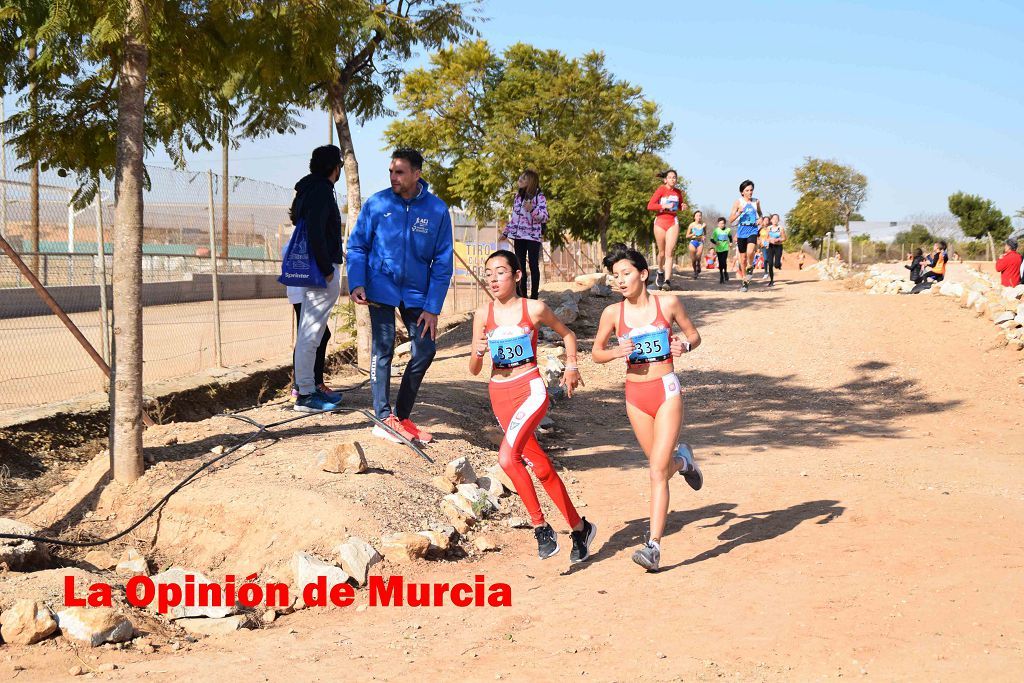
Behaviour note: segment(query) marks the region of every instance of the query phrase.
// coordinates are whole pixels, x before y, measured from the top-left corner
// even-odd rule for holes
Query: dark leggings
[[[716,252],[718,268],[720,272],[720,280],[728,280],[728,251],[722,251],[720,252]]]
[[[782,264],[783,244],[770,244],[768,247],[768,252],[766,261],[768,273],[771,282],[774,282],[774,268],[781,268]]]
[[[537,299],[541,274],[539,261],[542,243],[537,241],[517,238],[514,242],[514,250],[523,272],[522,277],[517,285],[517,292],[520,297],[527,298],[527,265],[529,265],[530,279],[530,291],[529,298]]]
[[[329,325],[325,325],[323,335],[319,346],[316,351],[314,367],[314,377],[317,388],[324,383],[324,370],[326,353],[328,342],[331,336]],[[295,314],[297,332],[301,313],[301,303],[295,303],[293,307]]]

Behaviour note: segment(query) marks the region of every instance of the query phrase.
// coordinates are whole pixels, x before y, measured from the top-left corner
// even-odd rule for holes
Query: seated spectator
[[[933,250],[932,254],[928,257],[928,266],[931,269],[922,276],[921,281],[925,281],[932,279],[936,282],[942,282],[944,279],[948,257],[946,250],[948,245],[943,241],[934,244]]]
[[[1004,244],[1004,254],[995,262],[995,268],[1001,275],[1001,284],[1006,287],[1015,287],[1020,284],[1021,278],[1021,274],[1022,256],[1017,252],[1018,244],[1017,240],[1011,237],[1006,240]]]
[[[909,277],[910,279],[915,285],[920,283],[922,279],[922,265],[925,260],[922,248],[916,248],[913,254],[910,265],[904,265],[904,267],[910,270]]]

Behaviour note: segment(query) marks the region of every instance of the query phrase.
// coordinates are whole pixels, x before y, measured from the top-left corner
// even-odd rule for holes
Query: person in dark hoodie
[[[370,381],[376,417],[402,437],[428,443],[432,438],[431,433],[411,421],[411,414],[421,382],[434,357],[437,320],[442,308],[453,272],[453,233],[447,205],[428,190],[428,184],[420,177],[423,159],[420,153],[411,149],[394,150],[389,170],[391,187],[374,194],[363,205],[348,242],[347,272],[352,302],[370,306],[372,349]],[[394,411],[390,403],[390,377],[396,330],[396,307],[408,331],[412,344],[410,362],[404,371]],[[395,437],[377,425],[373,435],[395,441]]]
[[[341,218],[334,187],[341,173],[341,153],[339,147],[328,145],[313,150],[309,164],[310,173],[301,179],[295,186],[296,193],[290,211],[291,222],[297,226],[300,220],[305,220],[309,253],[327,283],[325,287],[295,287],[301,295],[298,325],[293,358],[295,383],[299,393],[293,410],[308,413],[335,410],[342,400],[339,394],[327,394],[316,384],[315,371],[317,349],[322,340],[329,316],[340,294],[340,265],[343,260],[341,237]]]

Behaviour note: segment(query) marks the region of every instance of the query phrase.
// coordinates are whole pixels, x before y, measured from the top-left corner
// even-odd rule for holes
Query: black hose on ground
[[[302,414],[264,425],[244,415],[227,413],[221,416],[239,420],[256,427],[257,431],[249,435],[239,443],[227,449],[223,453],[199,466],[167,493],[145,513],[129,527],[108,538],[90,541],[70,541],[34,535],[29,535],[0,533],[0,539],[24,540],[69,547],[92,547],[108,544],[123,537],[137,528],[147,519],[160,509],[170,498],[210,466],[227,457],[276,427],[316,415],[340,412],[358,412],[393,436],[395,440],[410,448],[429,463],[435,462],[412,442],[403,437],[366,409],[358,408],[338,408],[332,411]]]

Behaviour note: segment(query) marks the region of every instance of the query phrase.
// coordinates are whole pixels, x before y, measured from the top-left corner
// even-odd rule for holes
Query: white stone
[[[944,281],[939,288],[941,294],[945,296],[958,297],[963,293],[963,285],[959,283]]]
[[[186,583],[186,576],[192,576],[196,592],[200,585],[214,583],[200,572],[175,567],[151,577],[158,595],[161,585],[177,585],[184,595]],[[236,605],[216,606],[208,606],[204,607],[179,605],[174,607],[170,607],[167,613],[167,618],[172,619],[196,617],[221,618],[234,614],[237,610]],[[157,611],[156,600],[147,607],[152,611]]]
[[[468,499],[460,493],[455,493],[443,497],[443,501],[448,503],[464,517],[473,520],[481,518],[474,509],[473,502]],[[450,513],[448,518],[452,519]],[[444,507],[442,504],[442,509],[444,512]]]
[[[134,633],[134,626],[128,618],[111,608],[95,608],[71,607],[57,613],[57,622],[64,637],[83,642],[93,647],[108,643],[124,642],[130,640]]]
[[[361,586],[366,585],[370,568],[383,560],[382,556],[369,542],[357,537],[351,537],[336,548],[342,569]]]
[[[446,466],[445,475],[448,480],[457,485],[472,483],[476,481],[477,477],[467,457],[463,456],[452,461]]]
[[[432,529],[416,532],[420,535],[428,539],[430,546],[428,550],[429,554],[434,555],[439,555],[444,553],[451,547],[451,535],[442,531]],[[453,533],[455,527],[450,527]]]
[[[0,615],[0,636],[4,642],[21,645],[31,645],[48,637],[57,631],[58,626],[51,611],[44,603],[29,599],[18,599]]]
[[[592,287],[600,282],[604,282],[606,277],[604,273],[588,273],[575,277],[575,282],[586,287]]]
[[[138,553],[135,549],[129,548],[123,560],[116,565],[115,571],[118,575],[131,577],[136,576],[148,576],[149,572],[148,562],[146,558]]]
[[[411,355],[412,342],[408,341],[395,347],[395,352],[396,356],[400,356]]]
[[[497,550],[498,547],[495,542],[486,536],[479,536],[474,539],[474,545],[480,552],[485,552]]]
[[[495,478],[488,476],[478,478],[477,484],[480,488],[486,491],[491,497],[496,498],[507,496],[508,492],[503,484]]]
[[[996,315],[993,321],[996,325],[1003,323],[1014,320],[1015,314],[1012,312],[1006,311]]]
[[[295,589],[301,597],[307,584],[316,584],[321,576],[326,579],[326,588],[329,592],[335,585],[348,582],[350,578],[349,574],[341,568],[323,561],[304,551],[297,551],[293,555],[290,563]]]
[[[457,493],[465,497],[476,509],[480,510],[485,514],[490,511],[489,508],[497,509],[499,505],[496,496],[492,496],[485,490],[481,488],[476,484],[464,484],[457,487]]]

